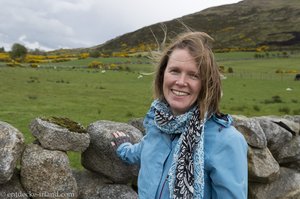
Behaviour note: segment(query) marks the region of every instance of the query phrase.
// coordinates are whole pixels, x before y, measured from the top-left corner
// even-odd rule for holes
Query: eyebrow
[[[193,58],[184,60],[180,60],[173,57],[174,58],[170,57],[169,56],[169,60],[174,60],[180,62],[187,62],[191,61],[195,62],[197,61]]]
[[[168,68],[168,64],[166,68],[171,69],[180,69],[180,67],[175,65],[169,65],[169,66]],[[188,73],[199,74],[200,73],[198,69],[194,70],[188,70]]]

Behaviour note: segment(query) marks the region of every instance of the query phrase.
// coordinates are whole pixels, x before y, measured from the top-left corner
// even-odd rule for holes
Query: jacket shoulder
[[[237,130],[232,124],[232,120],[231,119],[230,124],[228,123],[225,125],[217,120],[210,118],[207,122],[205,126],[205,130],[204,131],[207,142],[209,142],[211,146],[215,146],[218,148],[226,148],[229,146],[234,146],[238,145],[244,148],[247,148],[247,143],[245,138],[242,134],[242,133]]]

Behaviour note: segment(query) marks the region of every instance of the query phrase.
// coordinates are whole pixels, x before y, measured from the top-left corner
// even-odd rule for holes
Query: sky
[[[0,47],[4,47],[6,51],[9,51],[14,43],[19,43],[25,46],[29,49],[38,49],[48,51],[63,48],[80,48],[96,46],[116,37],[159,22],[167,21],[200,11],[210,7],[239,2],[241,0],[143,0],[46,0],[0,0],[1,9],[0,16]]]

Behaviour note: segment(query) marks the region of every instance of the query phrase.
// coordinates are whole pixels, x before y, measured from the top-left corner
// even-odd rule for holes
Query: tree
[[[90,49],[89,56],[93,58],[98,58],[100,54],[101,53],[97,50],[95,49],[91,50]]]
[[[11,59],[16,60],[16,59],[20,61],[23,61],[24,60],[26,56],[28,51],[27,51],[26,47],[20,44],[16,43],[14,44],[13,44],[11,52],[9,53],[11,58]]]
[[[0,49],[0,53],[5,53],[5,51],[4,47],[1,47]]]

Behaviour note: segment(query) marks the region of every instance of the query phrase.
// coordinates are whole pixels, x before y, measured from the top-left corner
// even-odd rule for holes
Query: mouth
[[[172,93],[177,96],[186,96],[190,95],[188,92],[182,91],[171,89]]]

